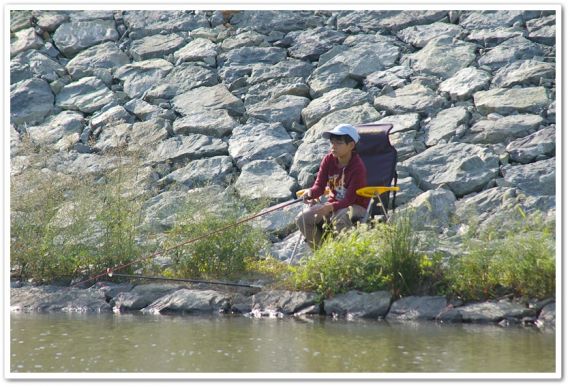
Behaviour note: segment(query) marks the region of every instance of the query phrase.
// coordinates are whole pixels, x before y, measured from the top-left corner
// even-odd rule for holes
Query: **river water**
[[[12,373],[125,373],[130,372],[159,373],[231,373],[292,372],[314,373],[327,372],[406,373],[480,373],[550,373],[555,372],[556,356],[555,332],[528,328],[465,324],[443,325],[431,322],[415,323],[390,323],[382,321],[349,321],[326,318],[302,319],[254,319],[238,316],[177,316],[126,314],[73,314],[57,313],[45,314],[10,313],[10,369]]]

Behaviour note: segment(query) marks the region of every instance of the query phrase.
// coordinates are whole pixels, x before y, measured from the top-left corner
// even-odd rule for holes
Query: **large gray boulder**
[[[524,11],[518,10],[499,10],[497,11],[475,11],[463,13],[460,16],[459,25],[467,29],[479,29],[488,28],[486,29],[501,27],[509,27],[514,25],[517,23],[521,23],[525,20]]]
[[[390,310],[386,316],[386,320],[398,320],[402,321],[411,320],[435,320],[440,314],[446,310],[448,304],[446,298],[441,296],[426,296],[424,297],[412,296],[397,300],[390,306]]]
[[[47,56],[36,50],[28,50],[17,55],[10,63],[10,83],[12,84],[33,77],[41,78],[49,82],[54,81],[66,75],[65,68],[58,63]],[[16,72],[12,70],[16,68]]]
[[[451,190],[458,197],[484,189],[490,181],[498,176],[499,170],[499,158],[488,149],[476,145],[459,143],[448,143],[434,146],[402,163],[412,177],[417,181],[420,188],[424,190],[433,189],[444,186]]]
[[[391,114],[419,113],[423,115],[437,111],[445,105],[446,101],[429,88],[418,83],[413,83],[398,89],[391,93],[377,97],[374,101],[374,107],[380,111],[384,110]]]
[[[448,78],[452,76],[462,69],[470,66],[476,57],[475,51],[477,45],[460,41],[455,41],[450,37],[440,37],[432,40],[423,48],[416,53],[410,55],[411,67],[417,72],[424,74],[431,75],[443,78]]]
[[[511,142],[507,145],[506,150],[509,154],[509,156],[512,161],[525,164],[532,162],[540,158],[542,159],[554,156],[556,148],[556,126],[550,126],[540,130],[526,137],[515,140]]]
[[[438,316],[438,321],[449,322],[489,323],[497,323],[506,319],[521,319],[525,317],[532,317],[536,315],[536,311],[519,304],[501,301],[497,302],[487,301],[454,308],[447,311]]]
[[[10,122],[17,126],[23,124],[31,125],[41,123],[52,111],[54,107],[54,95],[48,83],[41,79],[33,78],[28,80],[24,80],[10,86]]]
[[[197,111],[206,110],[218,110],[222,109],[227,110],[230,115],[239,116],[246,112],[242,101],[230,92],[225,85],[220,84],[209,87],[202,87],[194,89],[182,94],[177,95],[172,101],[172,105],[177,112],[183,115],[189,115]]]
[[[460,70],[451,77],[443,81],[439,86],[439,91],[449,95],[452,100],[459,101],[470,99],[475,92],[485,89],[489,84],[491,76],[488,72],[474,67],[468,67]]]
[[[296,178],[300,186],[309,189],[315,180],[318,169],[323,157],[329,152],[330,148],[329,141],[321,138],[316,140],[313,142],[305,142],[301,143],[294,156],[292,165],[290,171],[290,175]]]
[[[134,122],[129,134],[128,147],[130,151],[139,152],[143,152],[147,151],[149,146],[153,146],[167,139],[172,130],[171,122],[161,117],[151,117],[139,122]]]
[[[102,108],[107,105],[116,101],[115,94],[99,78],[93,77],[84,77],[63,87],[56,97],[56,105],[62,109],[77,110],[86,113],[92,113]]]
[[[529,114],[516,114],[499,118],[495,120],[485,119],[479,121],[472,125],[466,133],[462,141],[484,144],[500,143],[509,140],[523,137],[537,130],[543,122],[543,118],[539,115]]]
[[[245,66],[252,67],[258,64],[275,64],[286,59],[287,55],[287,51],[285,49],[277,47],[242,47],[222,53],[218,56],[218,66]]]
[[[252,85],[271,80],[282,78],[302,78],[305,82],[314,69],[311,63],[295,59],[288,58],[275,64],[268,64],[262,63],[257,65],[251,69],[251,74],[248,79],[248,84]]]
[[[397,31],[411,26],[429,24],[443,19],[447,17],[447,11],[417,10],[409,10],[401,11],[396,10],[392,11],[349,11],[341,13],[338,18],[337,23],[338,30],[345,30],[369,32],[384,31]]]
[[[266,310],[273,310],[287,315],[291,315],[296,313],[300,313],[304,310],[312,307],[317,304],[317,297],[316,293],[284,291],[276,290],[270,290],[268,291],[262,291],[254,295],[252,301],[253,305],[253,309],[261,311]]]
[[[262,11],[241,11],[232,16],[230,20],[231,24],[239,28],[248,28],[263,34],[268,34],[274,31],[285,33],[297,30],[303,30],[317,27],[323,22],[322,17],[317,16],[313,11],[297,11],[281,10],[277,11],[271,10],[266,10]]]
[[[548,107],[550,102],[545,87],[527,87],[525,88],[516,88],[512,89],[502,88],[491,89],[487,91],[480,91],[475,93],[473,97],[476,108],[482,114],[487,114],[495,112],[501,114],[506,115],[514,113],[526,113],[524,112],[539,114]]]
[[[469,121],[470,115],[468,111],[465,107],[454,107],[449,109],[441,110],[426,126],[426,140],[425,142],[427,146],[433,146],[443,140],[445,142],[455,136],[456,132],[460,132],[467,123]]]
[[[161,34],[146,36],[131,43],[130,50],[130,54],[135,61],[145,60],[155,58],[162,58],[176,51],[185,44],[185,39],[175,32],[171,34]]]
[[[285,95],[288,95],[307,98],[309,97],[310,91],[308,86],[302,77],[283,78],[285,77],[253,84],[255,85],[247,87],[247,94],[245,95],[244,102],[246,109],[253,105],[273,100]],[[236,92],[240,93],[242,89]]]
[[[93,20],[89,21],[83,21],[64,23],[59,26],[53,35],[53,40],[56,46],[66,57],[71,58],[81,51],[90,47],[106,41],[117,41],[119,37],[116,29],[114,20]]]
[[[115,42],[105,42],[83,50],[67,63],[66,69],[74,80],[78,80],[83,77],[96,76],[106,72],[111,76],[117,68],[130,63],[130,57],[118,47]]]
[[[396,32],[399,39],[417,48],[423,48],[432,40],[443,37],[452,38],[457,38],[462,34],[463,29],[457,25],[443,22],[436,22],[425,25],[419,25],[408,27]]]
[[[211,313],[229,310],[230,302],[230,295],[213,290],[179,289],[156,300],[142,310],[143,313],[156,314],[163,312],[190,313]]]
[[[295,179],[291,178],[283,168],[274,160],[255,160],[243,166],[240,174],[235,183],[235,187],[240,197],[257,200],[283,201],[292,198],[293,192],[297,184]]]
[[[49,285],[47,286],[12,288],[10,290],[10,309],[14,312],[45,312],[90,313],[110,312],[112,307],[106,302],[104,293],[93,289],[82,289]]]
[[[247,114],[251,117],[266,122],[279,122],[288,129],[292,129],[295,124],[300,124],[301,120],[301,111],[310,103],[310,99],[305,97],[290,95],[283,95],[278,97],[252,105],[247,107]]]
[[[348,88],[339,88],[326,93],[321,97],[313,100],[302,110],[301,114],[306,127],[309,128],[326,115],[338,110],[344,109],[370,102],[368,94],[360,90]]]
[[[253,120],[249,120],[247,124],[236,127],[228,141],[228,151],[239,168],[250,162],[255,160],[276,159],[286,163],[287,168],[294,156],[296,149],[291,138],[284,127],[278,123],[266,123]]]
[[[503,172],[505,185],[511,187],[515,187],[526,193],[537,195],[556,195],[556,157],[544,160],[537,161],[533,163],[520,165],[509,165],[505,167]]]
[[[10,57],[13,57],[20,53],[28,50],[37,49],[42,47],[44,43],[40,36],[38,36],[33,28],[28,28],[19,31],[10,36]]]
[[[201,27],[211,27],[204,13],[199,14],[195,14],[191,11],[155,10],[129,10],[124,12],[123,20],[130,32],[129,38],[134,39],[139,39],[145,36],[159,34],[163,31],[181,32],[182,31],[191,31]]]
[[[175,120],[173,124],[173,130],[175,134],[184,135],[192,133],[207,135],[220,138],[229,135],[235,127],[239,125],[239,121],[230,115],[227,110],[219,109],[215,109],[211,110],[197,110],[193,112],[186,111],[186,115]]]
[[[522,60],[511,63],[499,69],[495,74],[491,83],[497,87],[506,88],[512,87],[516,85],[533,85],[540,86],[549,81],[552,82],[555,78],[555,63],[542,62],[530,59],[531,60]]]
[[[195,38],[174,53],[174,58],[177,63],[188,62],[203,62],[209,66],[215,67],[217,63],[217,56],[220,51],[220,47],[208,39],[202,38]]]
[[[28,127],[27,132],[33,143],[43,146],[55,146],[57,150],[59,148],[56,144],[63,139],[74,134],[79,134],[84,130],[85,120],[82,113],[70,111],[62,111],[60,114],[50,116],[42,125]]]
[[[181,163],[185,163],[191,160],[228,154],[227,153],[227,144],[219,139],[199,134],[191,134],[186,136],[182,135],[177,135],[159,143],[149,155],[147,159],[149,163],[163,163],[169,161],[176,164]]]
[[[144,284],[142,285],[138,285],[127,292],[122,292],[118,294],[112,299],[110,303],[113,309],[123,311],[137,311],[146,307],[155,301],[168,294],[173,293],[182,288],[183,286],[179,284]]]
[[[130,98],[141,98],[149,89],[162,83],[163,78],[172,70],[173,66],[171,63],[163,59],[148,59],[150,60],[139,61],[119,67],[114,73],[114,77],[123,82],[123,90]]]
[[[541,58],[546,55],[544,48],[539,44],[533,42],[521,36],[517,36],[506,41],[493,48],[489,51],[482,55],[478,61],[479,66],[486,66],[492,70],[496,70],[517,60],[521,60],[532,59],[536,57]]]
[[[327,315],[335,315],[345,317],[349,319],[354,318],[372,318],[377,319],[385,317],[389,310],[391,302],[391,294],[387,291],[380,291],[368,293],[352,290],[346,293],[338,295],[324,301],[324,310]]]
[[[216,156],[214,157],[191,161],[186,165],[179,168],[167,175],[162,180],[166,182],[177,182],[191,188],[201,186],[214,184],[223,186],[228,185],[232,180],[235,169],[232,160],[229,156]]]
[[[148,90],[145,94],[145,99],[152,102],[154,100],[169,100],[178,95],[199,87],[208,86],[214,86],[218,84],[218,76],[215,70],[201,64],[188,62],[176,65],[159,83]]]
[[[414,228],[419,230],[424,229],[431,229],[435,228],[439,230],[449,226],[455,207],[456,197],[452,191],[441,188],[430,190],[422,193],[409,202],[406,208],[412,209],[412,218],[414,221]]]
[[[290,33],[285,37],[292,40],[292,45],[288,49],[289,56],[297,59],[309,61],[314,61],[318,60],[320,56],[329,50],[334,46],[342,43],[346,37],[345,33],[324,27],[318,27],[318,28]]]

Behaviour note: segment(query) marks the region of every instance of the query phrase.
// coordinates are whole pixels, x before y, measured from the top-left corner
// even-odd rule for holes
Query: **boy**
[[[369,199],[356,195],[356,190],[367,185],[367,172],[363,161],[356,152],[355,148],[360,136],[354,126],[347,124],[340,124],[333,129],[322,134],[324,138],[329,139],[331,143],[331,151],[322,159],[315,183],[303,195],[304,202],[312,205],[306,209],[296,218],[296,223],[308,244],[313,250],[320,245],[322,238],[322,224],[330,221],[335,232],[339,232],[343,229],[352,226],[351,217],[361,218],[366,214]],[[323,204],[317,200],[324,193],[327,185],[330,191],[327,202]]]

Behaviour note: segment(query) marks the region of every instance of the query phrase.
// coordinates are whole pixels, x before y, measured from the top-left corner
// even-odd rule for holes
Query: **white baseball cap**
[[[346,135],[350,136],[356,144],[358,142],[360,137],[355,127],[349,124],[340,124],[333,129],[322,133],[322,137],[329,140],[331,135],[340,135],[338,136]]]

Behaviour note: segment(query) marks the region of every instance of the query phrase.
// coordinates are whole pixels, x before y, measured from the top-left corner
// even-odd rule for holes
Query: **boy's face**
[[[330,139],[331,147],[331,151],[334,156],[338,158],[342,158],[352,153],[353,149],[354,149],[355,145],[354,141],[349,141],[347,142],[344,136],[331,136]]]

